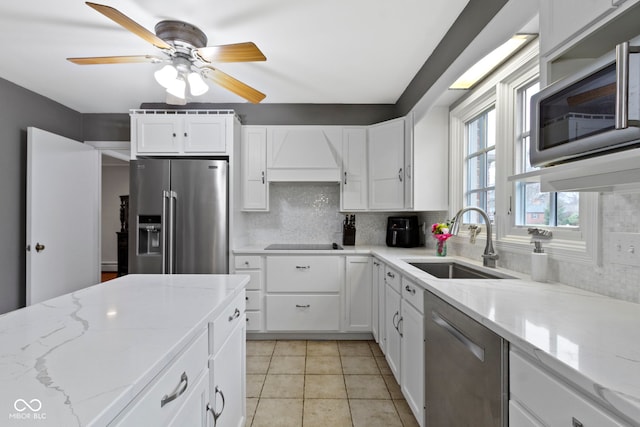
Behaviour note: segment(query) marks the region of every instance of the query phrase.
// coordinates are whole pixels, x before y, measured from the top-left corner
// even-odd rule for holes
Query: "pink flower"
[[[452,237],[452,234],[448,233],[445,233],[441,234],[433,234],[434,238],[435,238],[440,242],[444,242],[451,237]]]

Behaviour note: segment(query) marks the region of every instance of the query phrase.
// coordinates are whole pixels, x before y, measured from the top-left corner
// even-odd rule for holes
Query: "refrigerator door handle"
[[[168,191],[162,191],[162,204],[161,227],[161,239],[162,261],[162,274],[167,274],[167,256],[168,242],[167,233],[170,231],[167,227],[167,214],[168,216],[167,205],[168,207],[167,201],[169,201],[170,195]]]
[[[167,255],[168,253],[168,274],[175,274],[175,255],[174,251],[175,243],[175,230],[176,226],[175,217],[177,198],[177,193],[174,191],[170,191],[169,194],[170,203],[169,204],[169,241]]]

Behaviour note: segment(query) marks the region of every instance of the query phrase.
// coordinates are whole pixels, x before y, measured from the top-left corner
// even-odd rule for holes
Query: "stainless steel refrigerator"
[[[227,274],[228,268],[228,162],[224,160],[192,159],[141,159],[130,162],[129,273],[200,274]]]

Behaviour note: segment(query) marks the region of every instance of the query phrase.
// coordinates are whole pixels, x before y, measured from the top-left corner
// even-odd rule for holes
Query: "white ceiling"
[[[220,64],[219,69],[267,94],[263,103],[325,103],[382,104],[395,103],[466,5],[468,0],[241,0],[96,0],[119,10],[152,32],[156,22],[165,19],[177,19],[196,25],[208,35],[210,45],[254,41],[267,57],[267,62]],[[126,112],[144,102],[165,102],[165,91],[154,81],[153,72],[162,65],[144,63],[132,64],[79,66],[66,61],[66,57],[159,54],[157,49],[78,0],[13,0],[0,3],[0,39],[4,40],[0,77],[45,96],[81,113],[107,113]],[[197,102],[228,103],[245,102],[243,99],[211,83],[209,93],[192,100]]]

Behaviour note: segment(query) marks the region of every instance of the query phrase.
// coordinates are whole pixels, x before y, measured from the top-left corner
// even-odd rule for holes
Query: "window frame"
[[[514,141],[520,127],[518,109],[518,91],[532,82],[540,78],[538,51],[538,42],[534,41],[471,91],[465,97],[450,108],[450,217],[463,207],[466,178],[466,134],[465,124],[491,106],[495,106],[497,126],[496,145],[496,175],[495,196],[496,210],[493,227],[495,248],[518,254],[529,254],[533,249],[526,227],[515,225],[516,216],[513,210],[516,198],[516,182],[507,178],[516,174],[516,145]],[[601,265],[601,255],[599,250],[600,234],[599,193],[584,192],[580,194],[580,229],[562,229],[562,227],[543,227],[553,230],[554,239],[543,246],[552,259],[567,261]],[[461,227],[460,236],[465,237],[469,235],[466,227]],[[478,240],[487,239],[483,233],[478,236]]]

